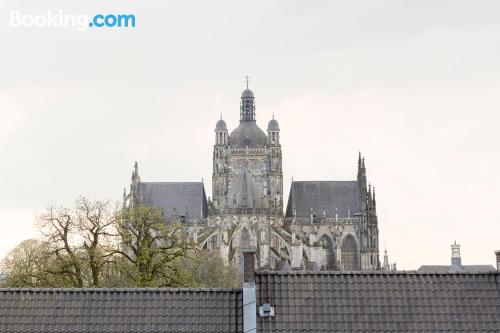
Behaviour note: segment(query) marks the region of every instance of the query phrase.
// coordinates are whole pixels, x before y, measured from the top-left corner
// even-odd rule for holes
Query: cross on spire
[[[246,87],[248,90],[249,82],[249,78],[250,78],[247,74],[245,77]]]

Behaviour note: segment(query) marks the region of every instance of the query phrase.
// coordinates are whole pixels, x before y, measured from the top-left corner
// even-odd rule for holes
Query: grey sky
[[[204,177],[208,194],[210,189],[213,129],[221,112],[231,131],[237,126],[239,101],[244,75],[249,74],[256,97],[258,124],[264,129],[273,112],[280,123],[286,194],[292,177],[297,180],[354,180],[358,150],[366,156],[369,181],[376,186],[381,248],[386,242],[391,261],[396,261],[399,268],[414,269],[423,264],[449,263],[449,245],[455,240],[461,244],[464,264],[494,263],[493,251],[499,248],[500,220],[496,212],[500,197],[500,131],[500,39],[499,2],[493,1],[166,1],[119,2],[83,1],[77,4],[60,1],[0,1],[0,57],[0,213],[0,257],[21,240],[34,236],[33,217],[51,201],[68,205],[81,193],[95,199],[120,200],[123,187],[128,186],[133,162],[138,160],[141,178],[146,181],[197,181]],[[57,9],[76,14],[131,13],[137,16],[136,29],[78,31],[74,29],[9,28],[8,19],[10,9],[31,15]]]

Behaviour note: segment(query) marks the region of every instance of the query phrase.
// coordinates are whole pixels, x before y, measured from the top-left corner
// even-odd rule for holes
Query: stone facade
[[[378,224],[376,210],[375,189],[367,183],[365,161],[359,155],[357,179],[352,181],[292,181],[286,211],[284,213],[282,155],[279,124],[274,118],[269,121],[266,134],[256,124],[255,99],[253,92],[247,88],[242,94],[240,106],[240,125],[229,134],[227,125],[221,118],[216,124],[213,156],[212,197],[206,199],[203,183],[149,183],[140,181],[137,164],[134,169],[130,191],[124,194],[124,205],[132,206],[137,203],[163,207],[166,217],[184,223],[192,238],[203,248],[218,252],[226,262],[242,263],[243,251],[254,250],[256,266],[263,269],[282,270],[380,270],[378,246]]]

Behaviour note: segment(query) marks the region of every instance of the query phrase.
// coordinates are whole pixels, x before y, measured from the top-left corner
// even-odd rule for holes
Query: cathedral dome
[[[248,89],[246,89],[242,92],[242,96],[240,97],[245,98],[254,98],[254,94],[251,90],[247,88]]]
[[[279,131],[279,125],[277,121],[277,120],[274,119],[274,116],[273,119],[269,121],[268,126],[268,131]]]
[[[221,119],[216,123],[216,126],[215,131],[227,131],[227,126],[225,121]]]
[[[239,126],[230,134],[229,139],[229,146],[237,148],[243,148],[247,147],[252,148],[261,147],[266,145],[267,138],[265,133],[258,127],[255,121],[240,121]]]

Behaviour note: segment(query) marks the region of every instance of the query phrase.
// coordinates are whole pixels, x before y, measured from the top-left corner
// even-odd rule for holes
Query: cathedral
[[[285,210],[284,204],[282,154],[279,123],[274,117],[269,121],[266,134],[256,123],[255,95],[247,86],[241,96],[239,126],[230,132],[226,123],[222,118],[216,122],[213,155],[212,196],[207,199],[203,182],[144,182],[140,179],[137,162],[134,167],[129,193],[124,192],[124,205],[130,207],[137,204],[161,207],[167,219],[185,225],[191,239],[198,243],[201,248],[218,252],[225,262],[241,264],[243,250],[254,250],[256,268],[261,269],[286,271],[293,270],[337,270],[348,271],[380,269],[375,191],[367,182],[365,162],[360,153],[358,160],[356,181],[292,181]]]

